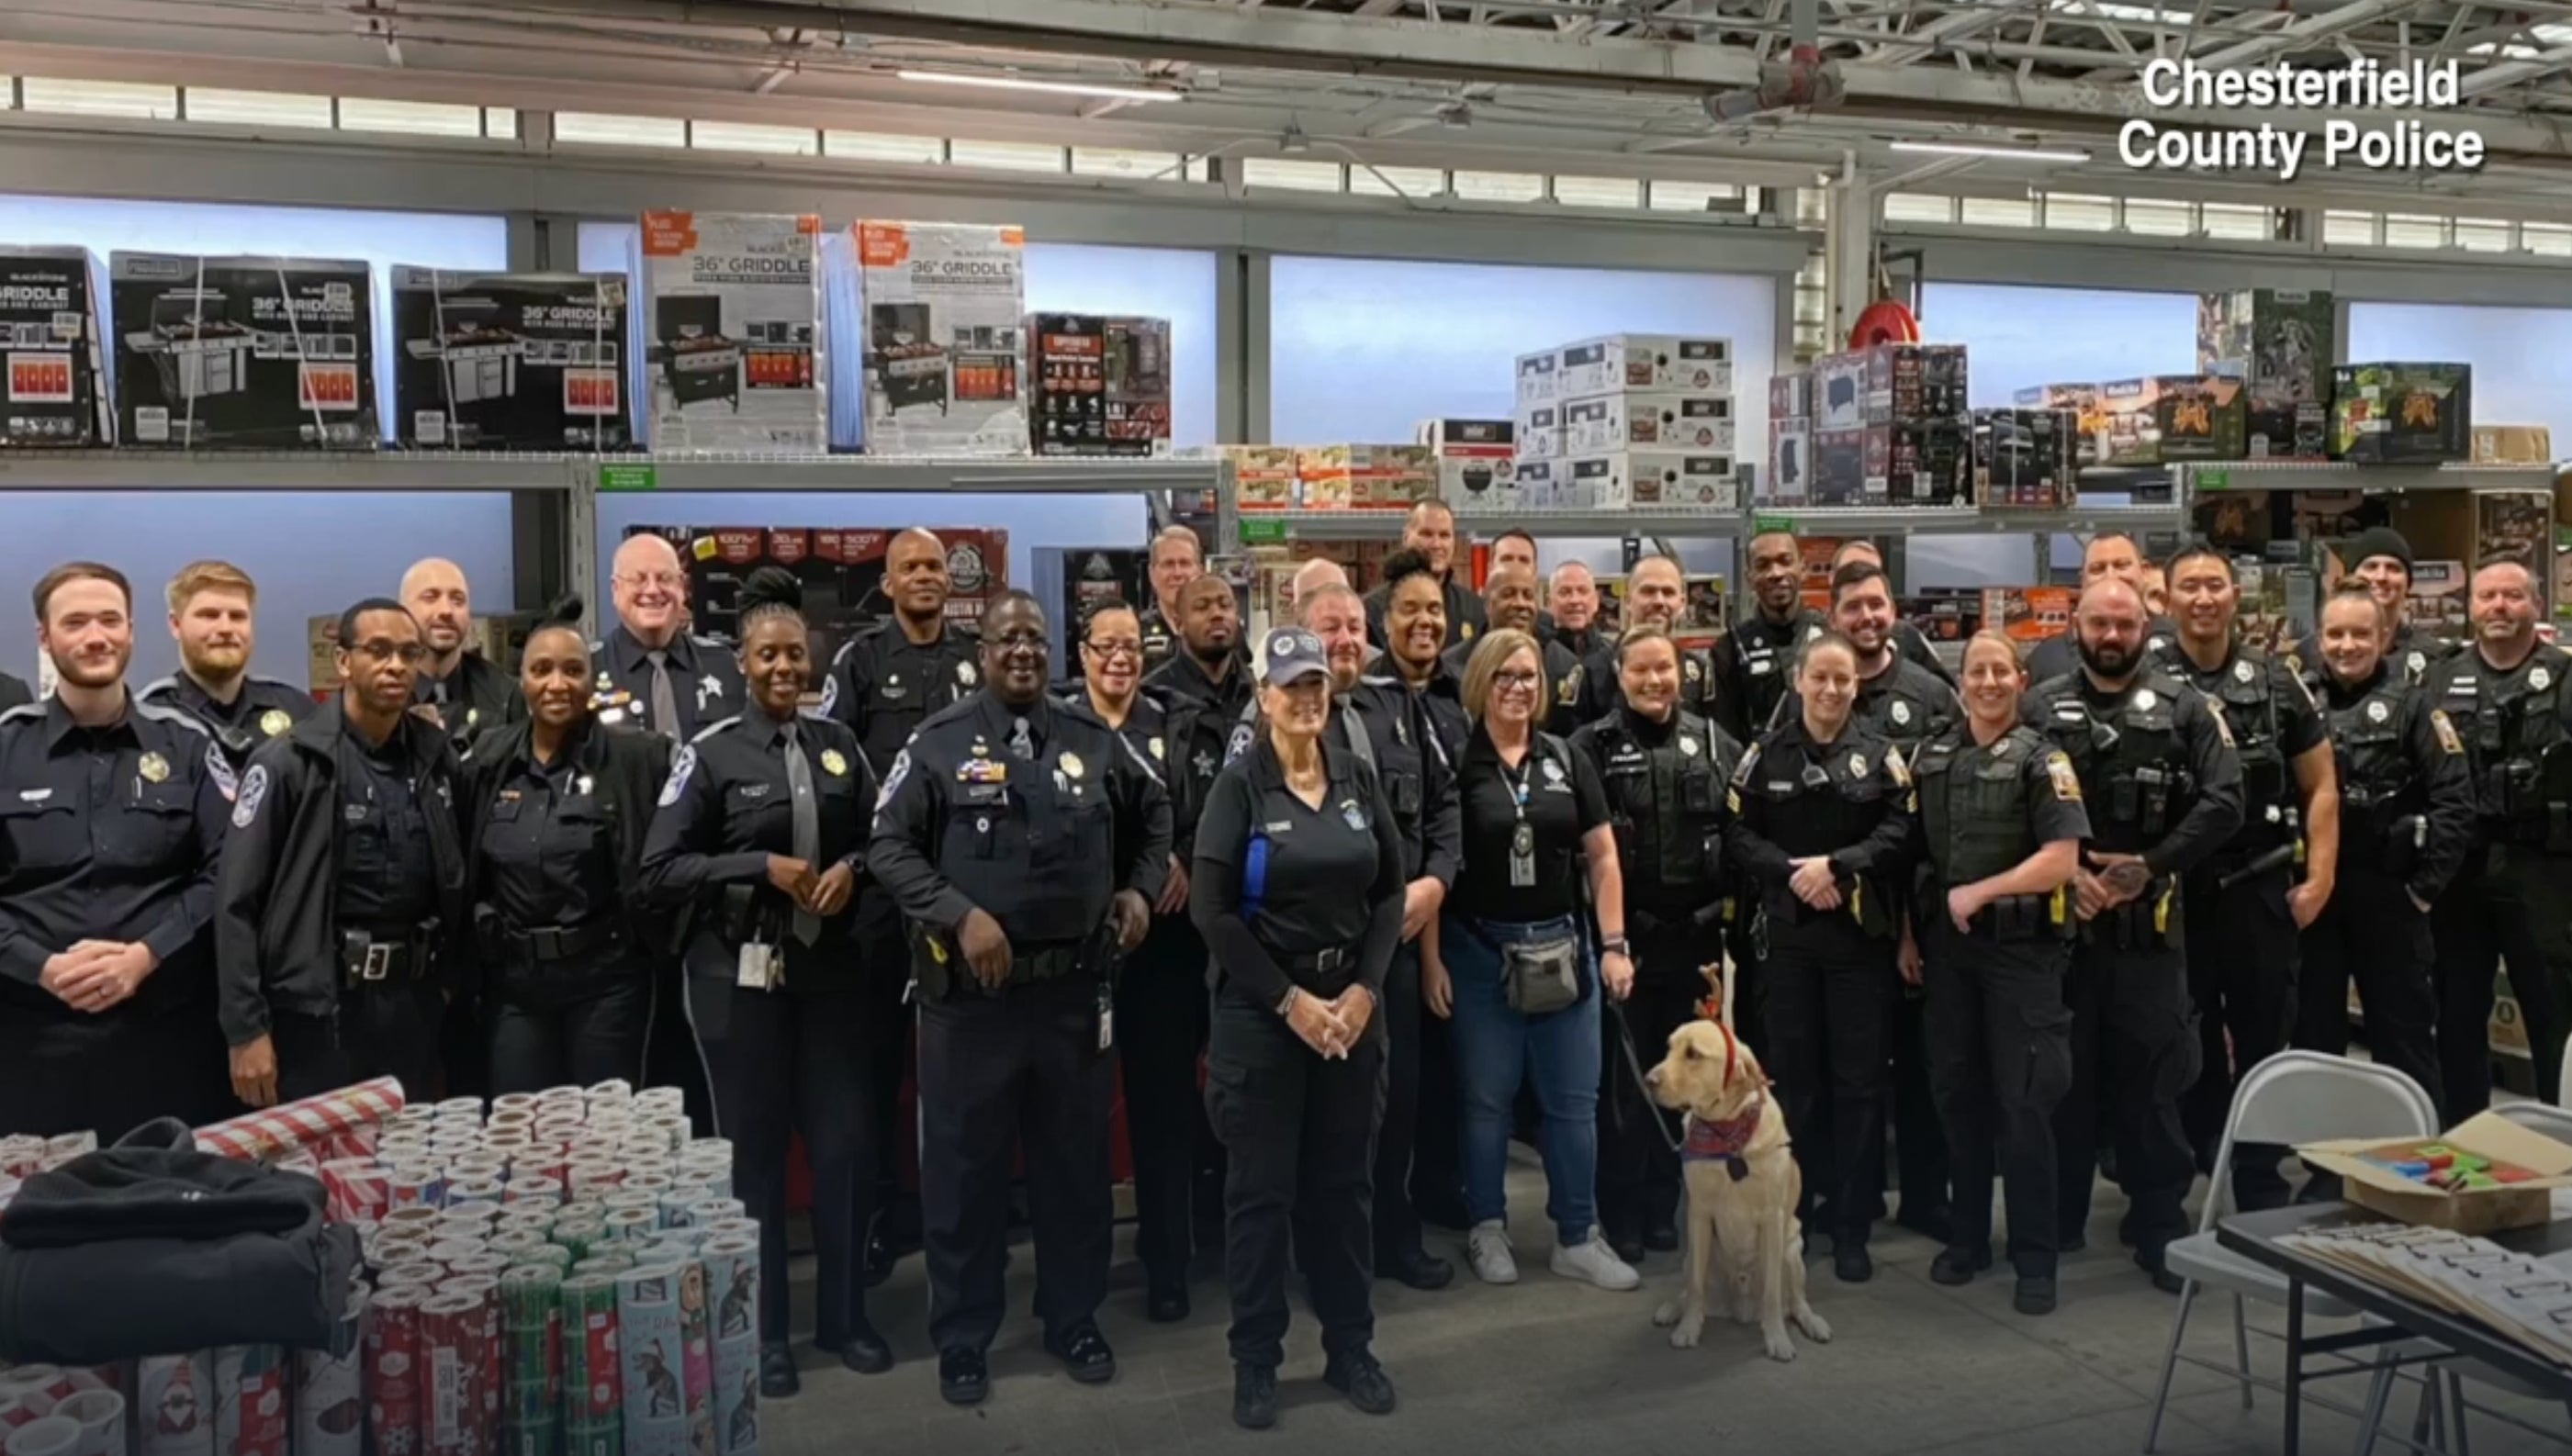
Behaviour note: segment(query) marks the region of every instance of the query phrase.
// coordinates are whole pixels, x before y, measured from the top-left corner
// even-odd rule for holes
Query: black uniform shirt
[[[2385,655],[2386,661],[2398,665],[2407,681],[2415,684],[2423,681],[2432,667],[2457,652],[2457,644],[2430,633],[2405,620],[2396,629],[2391,646]]]
[[[449,738],[460,750],[485,727],[508,721],[522,710],[522,700],[512,677],[474,651],[463,652],[454,670],[443,680],[423,673],[417,678],[415,701],[436,708]]]
[[[1740,620],[1716,644],[1709,655],[1713,680],[1712,719],[1738,741],[1751,741],[1772,724],[1778,707],[1790,691],[1795,659],[1802,646],[1828,629],[1821,614],[1800,606],[1785,621],[1773,621],[1758,611]]]
[[[338,785],[341,819],[336,883],[338,923],[383,938],[408,937],[419,923],[435,916],[437,887],[426,822],[403,737],[398,731],[378,745],[369,745],[353,730],[341,741]]]
[[[1398,679],[1368,675],[1347,691],[1335,694],[1325,736],[1329,743],[1372,765],[1402,843],[1406,882],[1425,877],[1452,887],[1461,859],[1461,820],[1450,751],[1433,724],[1429,697],[1411,692]],[[1242,716],[1228,741],[1225,762],[1241,761],[1258,736],[1260,719],[1255,706]]]
[[[880,777],[890,776],[889,764],[925,719],[972,696],[979,688],[978,638],[951,626],[943,628],[938,640],[925,646],[912,641],[896,620],[887,620],[848,640],[835,657],[825,688],[820,712],[852,728],[871,772]]]
[[[1582,904],[1581,869],[1584,835],[1609,820],[1604,787],[1591,760],[1539,735],[1515,769],[1504,762],[1486,730],[1477,726],[1467,742],[1457,777],[1463,824],[1464,863],[1448,905],[1465,917],[1504,923],[1538,923],[1576,914]],[[1512,839],[1522,818],[1535,832],[1535,884],[1513,885]]]
[[[591,777],[578,769],[576,740],[560,744],[551,767],[537,763],[531,743],[502,769],[494,801],[486,807],[478,848],[489,865],[489,901],[508,928],[578,927],[620,908],[612,838]]]
[[[1892,743],[1853,717],[1835,739],[1824,743],[1811,737],[1799,712],[1745,752],[1734,773],[1729,801],[1734,821],[1727,843],[1733,862],[1753,878],[1774,905],[1785,895],[1793,859],[1827,854],[1842,885],[1861,875],[1875,880],[1878,894],[1896,893],[1916,814],[1909,775]]]
[[[2196,690],[2223,713],[2244,769],[2245,823],[2236,836],[2236,848],[2263,852],[2286,832],[2286,815],[2302,802],[2292,766],[2298,755],[2327,742],[2326,724],[2310,691],[2288,661],[2233,647],[2214,669],[2200,669],[2176,640],[2158,655],[2163,669]]]
[[[1486,611],[1480,596],[1458,580],[1452,571],[1441,583],[1446,631],[1441,650],[1463,643],[1469,644],[1480,638],[1487,629]],[[1389,642],[1386,625],[1391,589],[1389,585],[1380,585],[1364,595],[1362,603],[1366,618],[1369,641],[1381,646]]]
[[[1938,656],[1933,645],[1922,631],[1910,621],[1897,619],[1892,628],[1891,641],[1898,656],[1904,661],[1920,668],[1952,689],[1957,686],[1957,677]]]
[[[1142,651],[1145,672],[1158,667],[1183,649],[1179,635],[1159,605],[1145,608],[1138,616],[1138,631]]]
[[[609,726],[638,727],[684,743],[713,723],[742,712],[746,706],[746,692],[736,654],[711,638],[679,633],[663,651],[677,721],[667,724],[652,721],[653,668],[650,649],[621,623],[603,640],[589,644],[596,685],[604,693],[623,696],[625,701],[602,710],[601,721]]]
[[[2341,796],[2341,866],[2387,871],[2402,866],[2405,886],[2423,902],[2433,902],[2463,863],[2476,831],[2476,800],[2463,737],[2447,715],[2388,658],[2367,681],[2352,685],[2324,676],[2321,702],[2329,722]]]
[[[1328,780],[1320,809],[1310,806],[1288,786],[1273,744],[1264,737],[1217,776],[1200,821],[1192,869],[1191,909],[1211,946],[1224,983],[1255,1005],[1274,1006],[1290,983],[1329,998],[1354,980],[1380,993],[1400,926],[1403,889],[1402,849],[1374,775],[1356,756],[1328,743],[1322,749]],[[1346,952],[1350,959],[1325,971],[1280,967],[1323,952]],[[1394,935],[1374,935],[1389,901]]]
[[[1961,703],[1949,683],[1896,653],[1887,669],[1859,682],[1852,717],[1906,752],[1935,733],[1965,718]],[[1801,718],[1801,697],[1790,690],[1780,699],[1766,727],[1773,728]]]
[[[173,711],[134,704],[122,722],[102,728],[81,728],[58,701],[19,707],[0,717],[0,1003],[32,1000],[49,1007],[60,1004],[39,986],[46,960],[83,940],[142,941],[160,962],[129,1005],[152,1011],[208,996],[213,990],[210,937],[218,859],[225,835],[233,781],[229,766],[203,731]]]
[[[2545,785],[2542,764],[2547,751],[2572,740],[2572,694],[2564,686],[2572,677],[2572,653],[2540,641],[2524,660],[2507,672],[2492,668],[2477,646],[2467,645],[2431,666],[2422,688],[2432,705],[2442,710],[2463,738],[2476,787],[2481,833],[2492,840],[2531,839],[2547,832],[2548,803],[2562,797],[2562,789]]]
[[[0,713],[35,702],[34,695],[26,682],[6,673],[0,673]]]
[[[642,881],[646,894],[662,904],[680,905],[717,886],[751,885],[764,934],[784,934],[794,905],[766,880],[768,857],[795,855],[793,792],[786,760],[788,725],[757,709],[711,726],[676,753],[645,842]],[[812,866],[816,875],[842,863],[862,871],[876,781],[846,725],[800,713],[792,724],[796,748],[807,760],[816,798],[820,851]],[[846,935],[851,919],[845,914],[823,920],[820,945]]]
[[[1741,746],[1717,727],[1696,716],[1674,711],[1666,722],[1655,722],[1621,703],[1615,713],[1573,735],[1570,745],[1598,768],[1616,835],[1629,929],[1640,916],[1684,923],[1722,898],[1726,787],[1739,758]]]
[[[175,708],[195,721],[222,745],[230,765],[236,772],[246,767],[251,753],[262,742],[281,735],[315,712],[318,706],[310,694],[274,679],[246,675],[231,704],[216,701],[194,677],[181,673],[157,680],[135,695],[144,703]]]
[[[1219,715],[1238,715],[1255,695],[1246,661],[1233,657],[1220,680],[1213,677],[1182,645],[1165,663],[1145,675],[1144,687],[1166,697],[1211,706]]]
[[[1920,745],[1908,758],[1922,803],[1926,850],[1932,874],[1941,885],[1956,887],[2011,869],[2036,849],[2061,840],[2087,840],[2091,830],[2079,779],[2068,756],[2042,735],[2020,724],[1988,745],[1977,742],[1970,725],[1960,719]],[[1959,833],[1974,833],[1973,820],[2012,795],[1992,792],[2014,780],[2024,824],[2007,826],[2002,832],[2023,828],[2025,851],[2010,862],[1957,878],[1955,861]]]
[[[2067,752],[2076,768],[2092,823],[2091,845],[2103,851],[2140,854],[2156,876],[2185,872],[2222,848],[2239,828],[2244,812],[2240,762],[2222,719],[2201,696],[2148,663],[2117,690],[2100,690],[2085,671],[2037,684],[2022,702],[2022,720]],[[2156,834],[2147,830],[2142,818],[2152,796],[2136,782],[2139,769],[2169,775],[2168,803],[2187,807]]]

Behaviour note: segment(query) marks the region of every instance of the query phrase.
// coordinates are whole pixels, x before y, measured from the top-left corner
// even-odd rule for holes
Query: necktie
[[[1377,765],[1370,735],[1361,715],[1351,699],[1343,697],[1336,701],[1336,710],[1345,729],[1351,751],[1355,757],[1372,769]]]
[[[818,859],[821,851],[818,804],[811,764],[801,745],[799,732],[789,724],[784,733],[784,757],[791,798],[793,856],[820,870]],[[817,941],[821,927],[819,917],[799,908],[793,916],[793,935],[808,947]]]
[[[667,737],[678,738],[681,727],[674,688],[668,668],[667,652],[655,651],[647,654],[651,668],[650,709],[652,729]]]
[[[1021,761],[1030,761],[1035,757],[1036,749],[1031,735],[1029,724],[1024,717],[1013,718],[1008,746],[1012,754]]]

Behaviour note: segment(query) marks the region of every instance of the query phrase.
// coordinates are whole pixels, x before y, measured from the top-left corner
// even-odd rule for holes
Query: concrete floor
[[[804,1346],[805,1393],[769,1408],[766,1456],[973,1456],[1283,1450],[1371,1453],[1575,1453],[1579,1456],[1696,1456],[1727,1450],[1749,1456],[1890,1456],[1890,1452],[2020,1456],[2140,1452],[2155,1381],[2179,1300],[2152,1289],[2115,1237],[2123,1198],[2103,1187],[2085,1252],[2065,1260],[2058,1313],[2036,1320],[2014,1314],[2005,1267],[1959,1290],[1929,1282],[1930,1242],[1890,1225],[1876,1234],[1877,1276],[1864,1286],[1837,1283],[1824,1260],[1812,1267],[1812,1300],[1837,1337],[1783,1365],[1762,1358],[1757,1329],[1712,1323],[1699,1349],[1671,1350],[1649,1314],[1678,1278],[1678,1255],[1652,1255],[1639,1292],[1611,1295],[1547,1273],[1542,1174],[1522,1147],[1511,1179],[1523,1282],[1511,1288],[1481,1286],[1461,1266],[1460,1238],[1432,1229],[1433,1249],[1460,1258],[1459,1283],[1434,1294],[1379,1282],[1377,1351],[1398,1386],[1402,1407],[1390,1417],[1365,1417],[1320,1383],[1319,1343],[1299,1295],[1275,1430],[1250,1434],[1231,1425],[1225,1298],[1215,1265],[1201,1260],[1191,1320],[1166,1327],[1142,1319],[1141,1272],[1119,1235],[1119,1262],[1100,1324],[1119,1354],[1120,1375],[1106,1387],[1075,1387],[1043,1350],[1031,1315],[1032,1252],[1021,1243],[1011,1257],[1013,1319],[992,1351],[993,1394],[980,1408],[958,1411],[940,1401],[926,1329],[927,1295],[920,1259],[908,1258],[870,1306],[902,1362],[887,1376],[859,1378]],[[2280,1450],[2280,1397],[2262,1389],[2245,1414],[2236,1385],[2183,1366],[2159,1449],[2181,1456],[2227,1456]],[[2230,1300],[2200,1300],[2189,1347],[2212,1359],[2230,1356]],[[2469,1426],[2473,1456],[2566,1449],[2479,1417]],[[2307,1406],[2305,1451],[2352,1451],[2357,1423]],[[2492,1396],[2493,1403],[2566,1432],[2565,1415]],[[2281,1346],[2252,1335],[2253,1368],[2275,1376]],[[2356,1405],[2363,1386],[2336,1380],[2323,1393]],[[2279,1311],[2252,1306],[2253,1328],[2282,1329]],[[2394,1401],[2405,1428],[2416,1398],[2407,1390]],[[796,1287],[799,1306],[809,1298],[809,1269]]]

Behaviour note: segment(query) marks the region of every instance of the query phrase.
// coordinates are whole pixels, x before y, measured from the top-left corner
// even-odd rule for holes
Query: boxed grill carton
[[[2098,457],[2099,439],[2107,426],[2100,386],[2086,383],[2054,383],[2019,389],[2013,393],[2013,404],[2020,409],[2071,410],[2076,416],[2078,466],[2087,467],[2101,463]]]
[[[2330,418],[2330,453],[2337,458],[2363,463],[2436,463],[2471,458],[2470,366],[2462,363],[2381,362],[2343,364],[2335,367]]]
[[[2326,427],[2335,353],[2335,311],[2332,293],[2325,290],[2255,288],[2200,295],[2197,363],[2201,372],[2241,379],[2247,386],[2246,452],[2248,458],[2323,458],[2326,445]]]
[[[1872,425],[1863,430],[1865,457],[1864,499],[1869,503],[1897,506],[1950,507],[1967,505],[1971,500],[1972,445],[1969,429],[1957,420],[1936,419]]]
[[[2477,425],[2472,428],[2472,461],[2478,464],[2546,464],[2554,460],[2549,428],[2544,426],[2514,425]]]
[[[1169,324],[1161,319],[1038,312],[1028,319],[1031,397],[1029,416],[1033,449],[1037,455],[1155,456],[1169,453],[1170,424]]]
[[[1551,402],[1560,397],[1559,383],[1560,353],[1553,349],[1518,356],[1515,363],[1515,402],[1520,407]]]
[[[1519,504],[1515,480],[1516,446],[1514,422],[1508,420],[1432,419],[1420,425],[1420,440],[1432,455],[1438,478],[1438,496],[1459,512],[1495,512],[1509,509]]]
[[[1739,509],[1740,499],[1731,455],[1658,450],[1631,450],[1571,459],[1574,487],[1584,508],[1606,510],[1637,508],[1719,512]]]
[[[844,383],[833,399],[840,434],[851,433],[851,413],[863,412],[855,426],[870,454],[1003,456],[1027,454],[1031,436],[1021,372],[1025,352],[1024,238],[1018,227],[862,221],[832,246],[835,259],[843,246],[854,246],[855,267],[835,271],[833,297],[845,331],[864,337],[863,379]]]
[[[625,450],[634,444],[625,388],[628,335],[627,280],[622,273],[472,273],[402,265],[393,269],[395,423],[399,443],[418,449]]]
[[[1806,370],[1793,370],[1772,375],[1769,383],[1768,404],[1768,417],[1772,419],[1792,419],[1809,418],[1812,413],[1812,374]]]
[[[1756,482],[1755,499],[1758,505],[1805,505],[1812,488],[1814,438],[1807,418],[1771,419],[1768,434],[1768,469]]]
[[[1867,360],[1863,351],[1825,355],[1815,361],[1810,377],[1811,416],[1816,431],[1832,432],[1857,429],[1866,423],[1866,399],[1868,388]]]
[[[1563,406],[1555,403],[1533,404],[1522,403],[1516,410],[1513,422],[1516,452],[1519,459],[1558,459],[1568,452]]]
[[[1560,459],[1533,460],[1522,458],[1516,463],[1515,478],[1519,508],[1527,510],[1557,510],[1570,508],[1568,462]]]
[[[1218,458],[1228,460],[1233,467],[1236,509],[1242,511],[1282,511],[1297,505],[1297,451],[1293,446],[1254,444],[1229,444],[1192,448],[1188,457],[1201,459]]]
[[[1730,452],[1734,438],[1732,403],[1728,396],[1625,393],[1569,402],[1563,406],[1565,451],[1575,456],[1630,449],[1671,449]]]
[[[2219,376],[2177,374],[2111,382],[2101,385],[2101,406],[2105,417],[2098,450],[2100,464],[2116,466],[2243,458],[2247,416],[2246,386],[2241,380]]]
[[[1732,391],[1732,344],[1728,338],[1630,333],[1603,336],[1568,345],[1557,351],[1556,397],[1567,399],[1621,392],[1728,394]]]
[[[650,402],[647,438],[653,449],[672,452],[754,450],[820,452],[831,445],[830,372],[824,314],[823,231],[818,217],[647,211],[639,229],[637,278],[643,291]]]
[[[370,271],[364,261],[269,257],[219,257],[119,251],[110,260],[119,434],[124,443],[140,446],[374,449],[380,436],[375,396]]]
[[[1296,451],[1300,504],[1307,509],[1377,509],[1408,510],[1414,503],[1438,497],[1439,483],[1435,459],[1427,446],[1352,443],[1305,447]]]
[[[1986,508],[2065,509],[2076,503],[2079,434],[2078,415],[2070,409],[1982,409],[1971,413],[1973,448],[1972,492],[1976,501]]]
[[[85,447],[113,442],[98,305],[101,299],[97,258],[84,248],[0,246],[0,381],[5,381],[5,394],[0,394],[0,447]]]
[[[1811,434],[1811,457],[1805,504],[1819,506],[1884,505],[1884,497],[1868,495],[1868,431],[1861,427],[1842,429],[1815,429]]]
[[[1881,344],[1859,351],[1865,366],[1864,422],[1875,425],[1955,418],[1969,409],[1967,353],[1962,345],[1910,344]]]

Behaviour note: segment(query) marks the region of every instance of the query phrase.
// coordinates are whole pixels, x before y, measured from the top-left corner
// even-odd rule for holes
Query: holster
[[[2133,950],[2173,948],[2185,943],[2177,877],[2162,877],[2151,882],[2142,895],[2087,922],[2081,933],[2084,943]]]
[[[1976,932],[1988,935],[1992,940],[2007,943],[2071,939],[2075,928],[2069,916],[2062,916],[2058,895],[2026,894],[2000,897],[1989,905],[1970,922]]]
[[[920,996],[925,1000],[945,1000],[954,994],[960,983],[970,981],[969,972],[963,966],[961,953],[943,932],[932,930],[913,920],[908,926],[912,967]]]

